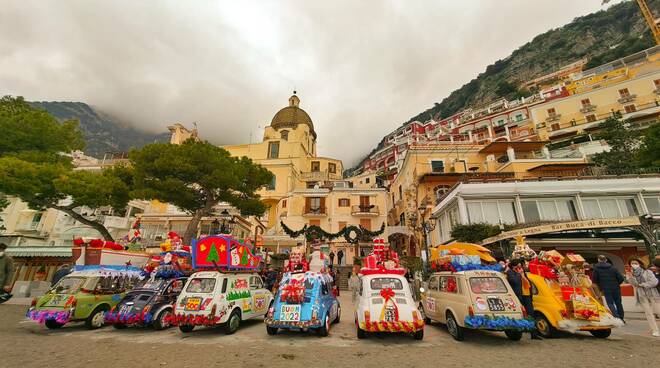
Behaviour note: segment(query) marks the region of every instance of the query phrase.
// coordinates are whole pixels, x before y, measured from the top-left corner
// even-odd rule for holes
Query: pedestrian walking
[[[71,267],[67,264],[64,264],[60,266],[60,267],[54,274],[51,282],[51,286],[56,284],[64,277],[69,274],[73,271]]]
[[[514,259],[509,262],[509,268],[506,273],[507,275],[507,279],[514,292],[523,305],[528,315],[533,317],[534,311],[531,287],[531,283],[527,277],[524,267],[524,260],[520,259]],[[530,331],[531,339],[537,340],[541,339],[536,328]]]
[[[6,254],[7,245],[4,243],[0,243],[0,286],[2,286],[2,290],[0,293],[0,304],[10,299],[12,295],[10,293],[12,288],[11,285],[12,280],[14,271],[14,263],[12,257]]]
[[[330,261],[330,265],[333,265],[334,263],[335,254],[332,250],[329,254]]]
[[[620,272],[609,263],[604,255],[598,255],[598,263],[595,265],[593,273],[593,281],[598,287],[605,297],[606,302],[610,310],[615,317],[619,318],[625,322],[624,317],[624,308],[623,310],[620,286],[624,279]]]
[[[352,293],[352,301],[355,302],[359,293],[360,284],[360,280],[358,276],[355,272],[351,272],[351,275],[349,279],[349,287]]]
[[[654,337],[660,337],[660,332],[654,314],[660,314],[660,295],[656,287],[658,284],[658,280],[651,270],[647,269],[643,261],[636,257],[631,257],[628,262],[631,269],[626,272],[626,280],[635,288],[636,301],[643,309]]]

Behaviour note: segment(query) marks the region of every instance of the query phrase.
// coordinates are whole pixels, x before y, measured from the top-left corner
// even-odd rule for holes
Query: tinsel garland
[[[164,322],[174,326],[182,325],[186,326],[212,326],[218,324],[219,322],[226,313],[222,310],[218,316],[196,315],[176,314],[178,315],[169,314],[164,318]]]
[[[40,323],[44,323],[48,320],[54,320],[58,323],[65,324],[69,322],[71,318],[71,311],[52,311],[44,310],[46,311],[29,310],[26,315],[30,319],[31,319]]]
[[[104,315],[105,322],[110,324],[117,323],[128,325],[139,323],[149,324],[153,319],[153,315],[150,313],[126,313],[106,312]]]
[[[376,231],[370,231],[361,226],[348,226],[341,230],[335,233],[330,233],[322,229],[320,226],[314,225],[309,226],[305,225],[299,230],[293,230],[281,221],[281,225],[285,233],[292,238],[296,238],[304,234],[308,240],[313,240],[314,235],[324,239],[333,240],[343,236],[348,243],[357,243],[359,239],[365,237],[374,238],[384,233],[385,229],[385,223],[382,224],[380,229]],[[355,232],[355,237],[350,235]]]
[[[465,316],[465,325],[470,328],[479,329],[504,330],[531,331],[535,329],[535,323],[532,318],[516,319],[502,316],[494,317],[478,315],[476,316]]]

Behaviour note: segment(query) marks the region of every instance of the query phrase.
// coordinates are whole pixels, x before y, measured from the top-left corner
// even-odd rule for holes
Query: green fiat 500
[[[33,299],[31,307],[27,310],[27,317],[31,319],[44,324],[50,329],[57,329],[70,322],[76,322],[83,321],[88,329],[94,329],[102,327],[104,323],[104,313],[108,311],[118,303],[127,291],[131,289],[138,279],[131,275],[81,272],[73,272],[62,279],[49,290],[43,297]]]

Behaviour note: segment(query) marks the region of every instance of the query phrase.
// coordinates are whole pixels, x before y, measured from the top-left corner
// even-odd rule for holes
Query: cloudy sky
[[[600,0],[506,0],[294,1],[179,1],[3,0],[0,9],[0,94],[22,95],[29,100],[65,100],[86,102],[144,130],[161,133],[169,123],[197,121],[202,137],[216,144],[236,144],[258,139],[276,111],[286,105],[292,90],[297,89],[302,106],[312,117],[319,137],[318,146],[320,155],[341,158],[347,168],[369,152],[384,135],[470,80],[491,63],[506,56],[538,34],[567,23],[574,18],[603,8]]]

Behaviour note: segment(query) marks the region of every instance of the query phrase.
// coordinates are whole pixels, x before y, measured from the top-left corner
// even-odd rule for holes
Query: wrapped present
[[[580,255],[578,254],[568,253],[562,260],[561,264],[563,265],[572,264],[576,264],[581,265],[585,262],[586,262],[584,258]]]
[[[596,321],[600,319],[600,316],[598,310],[598,306],[587,298],[587,299],[572,300],[573,314],[575,318],[580,319],[592,321]]]
[[[561,265],[563,261],[564,257],[562,254],[555,250],[551,250],[544,253],[543,261],[544,261],[552,265],[557,267]]]

